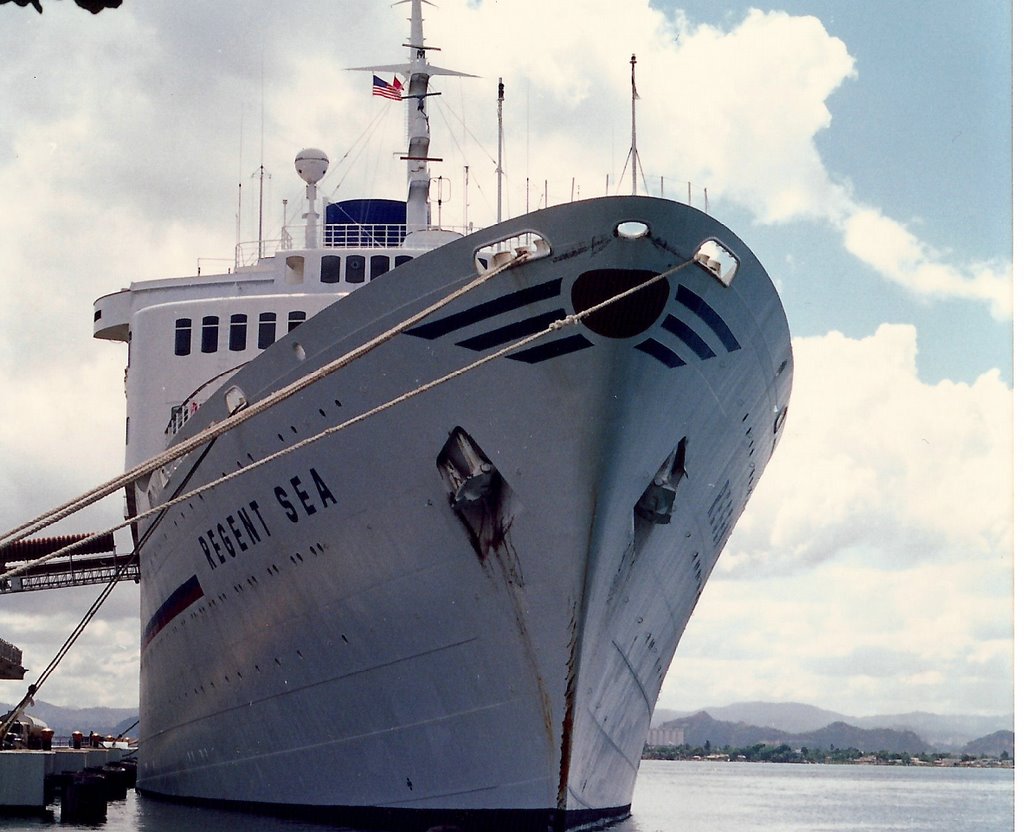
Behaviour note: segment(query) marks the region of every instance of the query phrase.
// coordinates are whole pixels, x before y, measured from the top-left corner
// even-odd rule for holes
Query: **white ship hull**
[[[652,710],[679,639],[726,539],[774,449],[789,397],[792,363],[788,327],[774,287],[754,257],[732,233],[699,211],[660,199],[614,198],[552,208],[490,230],[497,238],[528,228],[549,241],[552,255],[514,268],[366,356],[183,458],[156,503],[219,478],[456,369],[556,314],[574,311],[574,287],[582,274],[598,270],[657,275],[687,260],[711,236],[733,251],[741,266],[728,287],[694,263],[665,279],[628,313],[547,334],[516,355],[502,357],[369,419],[248,472],[140,525],[143,633],[139,788],[146,793],[324,815],[331,819],[428,827],[439,820],[494,829],[494,813],[510,813],[512,828],[557,828],[627,813]],[[405,264],[306,322],[230,379],[251,404],[361,343],[466,282],[483,235],[474,235]],[[489,497],[456,508],[438,462],[454,431],[489,460],[499,476]],[[676,454],[677,487],[670,515],[638,509],[658,470]],[[176,437],[185,439],[227,414],[224,396],[215,393]],[[639,240],[615,235],[620,220],[642,220],[651,230]]]

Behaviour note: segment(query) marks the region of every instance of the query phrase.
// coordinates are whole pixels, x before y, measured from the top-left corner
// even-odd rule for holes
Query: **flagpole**
[[[631,137],[632,141],[630,153],[631,157],[632,189],[632,195],[637,195],[637,158],[638,152],[637,147],[636,124],[636,101],[638,97],[635,79],[635,72],[636,58],[635,53],[631,55],[630,63],[631,65],[631,85],[632,89],[631,104]]]

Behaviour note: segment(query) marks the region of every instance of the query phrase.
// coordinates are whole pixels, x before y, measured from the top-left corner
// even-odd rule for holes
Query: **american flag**
[[[373,83],[372,94],[376,96],[381,96],[393,100],[401,100],[403,90],[403,86],[396,76],[391,84],[373,74]]]

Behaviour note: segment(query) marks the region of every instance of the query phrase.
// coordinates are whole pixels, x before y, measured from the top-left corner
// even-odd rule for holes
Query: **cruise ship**
[[[562,830],[605,824],[627,815],[652,712],[679,640],[723,547],[781,438],[794,371],[788,324],[776,290],[757,258],[731,230],[695,207],[659,198],[614,196],[552,206],[465,235],[435,227],[430,214],[429,106],[433,77],[456,74],[428,62],[419,0],[412,0],[408,61],[374,68],[408,108],[408,198],[326,201],[317,190],[329,161],[311,147],[295,157],[308,202],[303,230],[226,273],[137,282],[94,303],[94,337],[127,343],[127,470],[138,472],[125,496],[141,573],[140,791],[148,795],[374,828]]]

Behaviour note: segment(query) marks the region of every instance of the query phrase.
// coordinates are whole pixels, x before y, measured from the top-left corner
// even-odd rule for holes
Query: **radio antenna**
[[[497,108],[498,134],[497,163],[497,222],[501,222],[502,218],[502,184],[503,172],[502,165],[504,138],[503,135],[503,116],[504,86],[502,78],[498,78]]]

